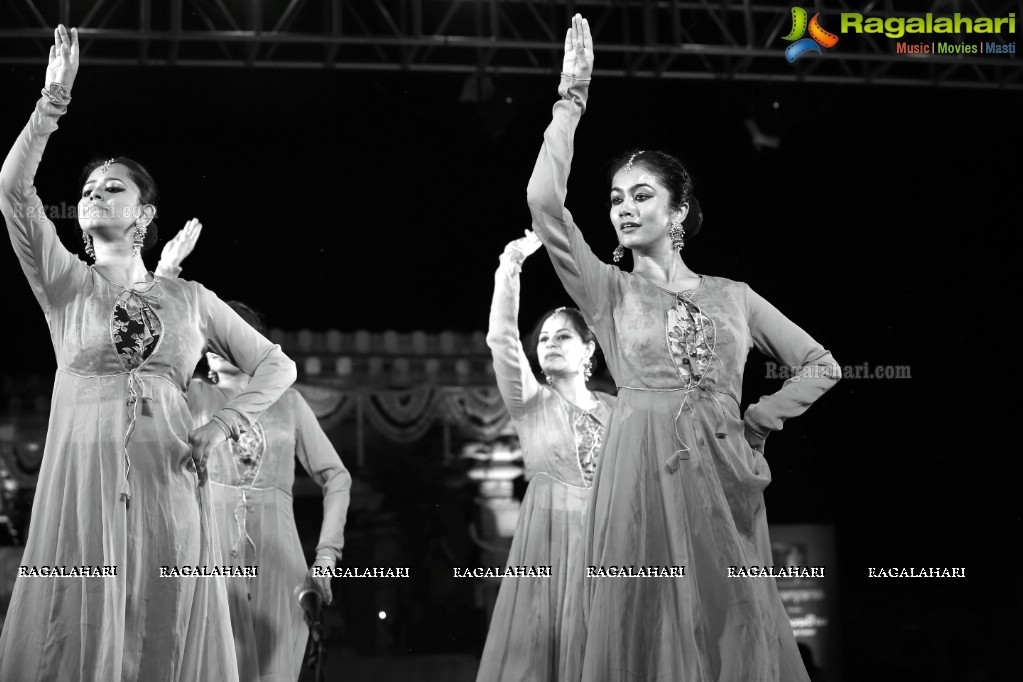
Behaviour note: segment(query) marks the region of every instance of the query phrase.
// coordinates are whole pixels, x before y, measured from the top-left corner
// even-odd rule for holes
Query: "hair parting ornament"
[[[636,156],[640,154],[644,153],[644,150],[639,150],[631,155],[623,169],[624,173],[628,174],[632,171],[633,167],[633,162]]]
[[[113,157],[104,162],[100,168],[100,172],[105,173],[109,171],[110,166],[114,161]]]

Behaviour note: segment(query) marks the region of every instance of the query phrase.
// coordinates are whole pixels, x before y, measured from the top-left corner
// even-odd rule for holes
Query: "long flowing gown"
[[[551,566],[551,578],[505,576],[500,587],[477,678],[481,682],[521,681],[540,682],[564,679],[567,652],[564,643],[564,627],[571,621],[567,599],[569,585],[582,579],[580,544],[583,533],[586,506],[603,433],[615,398],[600,392],[593,392],[599,405],[588,412],[564,400],[555,390],[537,383],[521,345],[518,328],[521,255],[510,249],[503,254],[497,271],[487,341],[491,349],[498,386],[520,439],[528,486],[523,498],[508,560],[508,566]]]
[[[32,184],[46,142],[66,108],[43,97],[0,170],[0,204],[16,254],[47,320],[57,361],[49,424],[23,561],[27,567],[64,566],[114,567],[116,576],[61,578],[18,577],[0,642],[0,680],[10,682],[54,680],[125,681],[237,681],[224,577],[196,577],[194,567],[215,572],[221,561],[209,490],[192,463],[188,434],[193,428],[184,394],[193,370],[207,344],[253,376],[250,387],[213,416],[236,439],[295,379],[295,364],[207,289],[195,283],[155,276],[129,290],[113,284],[63,247]],[[191,575],[161,577],[161,566]]]
[[[259,567],[256,577],[228,581],[228,594],[241,682],[293,682],[299,677],[309,630],[294,591],[304,585],[308,569],[294,518],[292,489],[295,479],[295,458],[323,489],[323,518],[316,554],[333,556],[339,562],[342,554],[344,528],[350,499],[351,477],[302,395],[291,388],[259,418],[239,441],[222,444],[212,453],[209,464],[213,503],[217,521],[221,550],[226,564]],[[187,396],[194,423],[204,423],[228,402],[228,397],[219,387],[193,380]]]
[[[562,283],[593,326],[620,392],[611,416],[590,501],[583,546],[584,566],[685,566],[684,578],[587,578],[581,582],[581,618],[572,625],[572,678],[593,682],[627,680],[770,682],[808,679],[773,578],[728,578],[727,567],[772,565],[763,492],[772,477],[762,449],[753,450],[743,433],[747,428],[759,438],[782,428],[784,420],[799,415],[838,380],[839,372],[831,354],[744,283],[706,275],[693,291],[671,292],[634,273],[626,273],[595,258],[564,205],[575,130],[585,107],[589,84],[562,77],[558,100],[526,193],[536,232],[546,247]],[[777,393],[762,398],[739,416],[744,363],[752,346],[798,371]]]

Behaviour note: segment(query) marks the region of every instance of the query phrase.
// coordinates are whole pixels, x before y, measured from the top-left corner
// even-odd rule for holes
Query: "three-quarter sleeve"
[[[210,291],[197,284],[205,302],[207,338],[213,351],[227,359],[251,378],[245,390],[233,398],[223,407],[213,415],[213,420],[226,429],[232,439],[237,440],[241,433],[280,397],[296,378],[296,367],[294,362],[284,354],[279,345],[273,344],[254,329],[230,307]]]
[[[315,415],[305,400],[298,392],[292,392],[296,433],[296,456],[302,466],[323,490],[323,521],[316,551],[317,555],[331,554],[340,562],[344,541],[344,529],[349,506],[352,478],[332,444],[320,426]]]
[[[154,272],[157,276],[168,278],[179,278],[182,271],[182,266],[174,266],[170,265],[161,259],[158,264]]]
[[[51,221],[47,218],[45,209],[34,188],[34,178],[49,136],[58,128],[58,118],[66,112],[66,105],[56,105],[43,96],[37,103],[33,113],[8,154],[0,171],[0,212],[4,216],[12,244],[34,294],[46,314],[67,285],[68,275],[76,266],[85,267],[83,262],[64,248]]]
[[[539,385],[532,373],[529,363],[520,340],[518,321],[520,290],[520,273],[523,260],[522,254],[514,249],[507,249],[500,258],[500,264],[495,274],[495,286],[490,315],[487,343],[491,350],[496,379],[501,396],[512,418],[519,419],[525,415],[525,406],[538,395]]]
[[[618,272],[616,268],[599,260],[586,243],[565,206],[567,183],[571,165],[575,130],[585,109],[589,83],[571,80],[568,76],[562,78],[559,90],[561,98],[554,106],[552,121],[544,133],[544,140],[527,188],[527,202],[531,212],[534,230],[545,246],[558,275],[569,294],[583,312],[590,324],[594,324],[609,311],[612,298],[608,293],[609,284]]]
[[[841,370],[832,355],[803,330],[750,288],[746,286],[746,302],[749,326],[755,348],[786,366],[789,377],[778,392],[763,397],[755,404],[747,408],[744,418],[747,427],[763,439],[771,432],[781,430],[785,420],[802,414],[825,392],[837,382],[841,375]]]

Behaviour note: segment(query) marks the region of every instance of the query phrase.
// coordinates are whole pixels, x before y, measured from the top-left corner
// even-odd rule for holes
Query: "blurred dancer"
[[[43,95],[0,170],[0,205],[16,253],[49,325],[58,364],[48,430],[23,561],[27,567],[113,567],[117,575],[53,579],[18,577],[0,643],[0,680],[236,681],[225,578],[161,577],[161,567],[218,567],[221,559],[205,474],[207,456],[217,445],[239,437],[295,380],[295,364],[202,285],[156,276],[146,271],[140,251],[155,240],[155,185],[147,171],[131,159],[113,159],[86,166],[78,209],[86,251],[96,264],[88,265],[64,249],[32,183],[46,143],[67,107],[79,60],[78,31],[58,27],[50,54]],[[183,395],[204,347],[212,347],[254,378],[195,430]]]
[[[673,157],[660,151],[633,151],[612,165],[609,215],[619,241],[614,260],[631,248],[635,265],[631,274],[601,261],[591,251],[564,204],[575,130],[585,109],[593,62],[593,46],[588,24],[577,14],[566,38],[560,94],[526,193],[535,226],[565,287],[592,324],[620,393],[609,424],[586,519],[584,564],[599,569],[648,566],[685,567],[684,577],[584,578],[581,620],[573,625],[571,641],[584,647],[570,658],[574,679],[588,682],[670,680],[677,682],[808,680],[773,579],[728,578],[728,567],[772,564],[763,494],[772,477],[763,453],[767,435],[801,413],[836,382],[840,371],[829,352],[744,283],[693,272],[681,258],[684,242],[699,230],[702,219],[688,171]],[[775,394],[763,397],[740,416],[741,387],[747,352],[753,346],[799,373]]]
[[[541,317],[531,342],[548,385],[538,383],[519,339],[518,320],[521,264],[542,245],[531,231],[507,245],[497,269],[487,342],[491,349],[498,386],[520,439],[528,482],[507,564],[511,566],[551,566],[550,578],[505,577],[500,588],[477,678],[481,682],[512,680],[551,681],[564,679],[565,655],[563,629],[568,622],[567,590],[571,581],[582,581],[580,542],[582,537],[584,514],[605,428],[615,398],[589,389],[586,384],[594,365],[595,339],[580,313],[573,308],[559,308]]]
[[[329,573],[342,556],[343,534],[350,497],[351,477],[305,400],[291,388],[257,420],[242,438],[213,449],[209,467],[222,555],[226,564],[259,567],[257,577],[228,582],[230,609],[241,681],[293,682],[299,675],[309,632],[295,589],[310,583],[328,605],[332,600]],[[207,353],[210,383],[195,379],[189,387],[187,399],[195,423],[201,423],[247,389],[251,378],[221,354],[212,351]],[[307,568],[294,517],[292,492],[296,460],[323,489],[323,518],[314,565]],[[182,260],[190,254],[203,227],[193,218],[165,248],[156,274],[178,277]],[[232,301],[227,304],[262,335],[266,332],[260,315],[245,304]]]

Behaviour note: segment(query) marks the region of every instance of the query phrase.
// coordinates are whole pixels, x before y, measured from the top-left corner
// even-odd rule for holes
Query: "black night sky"
[[[844,680],[888,679],[882,668],[906,657],[923,662],[919,679],[964,680],[979,661],[1000,670],[1019,634],[1019,440],[1016,435],[1015,282],[1020,206],[1023,92],[894,87],[800,85],[607,79],[599,77],[599,45],[589,108],[579,128],[568,204],[596,252],[609,258],[616,241],[606,214],[606,161],[631,147],[671,150],[688,163],[705,214],[704,231],[687,246],[686,261],[694,270],[747,282],[828,348],[842,365],[910,365],[911,380],[845,380],[767,443],[774,481],[765,495],[772,522],[834,523],[837,535]],[[272,326],[293,330],[485,331],[497,258],[505,243],[530,226],[524,191],[556,96],[557,77],[499,77],[485,102],[463,101],[464,75],[92,67],[85,62],[78,75],[69,112],[48,147],[35,183],[45,204],[76,203],[80,168],[94,156],[128,155],[148,166],[160,185],[158,250],[191,216],[199,217],[206,228],[182,276],[202,282],[222,297],[246,300],[265,310]],[[56,369],[45,324],[10,248],[0,252],[5,319],[2,350],[8,376],[46,375]],[[42,54],[36,67],[4,67],[0,143],[13,144],[39,95],[46,63]],[[527,330],[542,310],[569,302],[542,251],[524,267],[521,324]],[[948,581],[867,580],[868,566],[965,566],[968,579]],[[743,407],[781,384],[764,378],[763,358],[754,354],[747,369]],[[742,121],[749,114],[782,142],[778,150],[755,151]],[[80,231],[72,221],[57,221],[65,245],[81,254]]]

